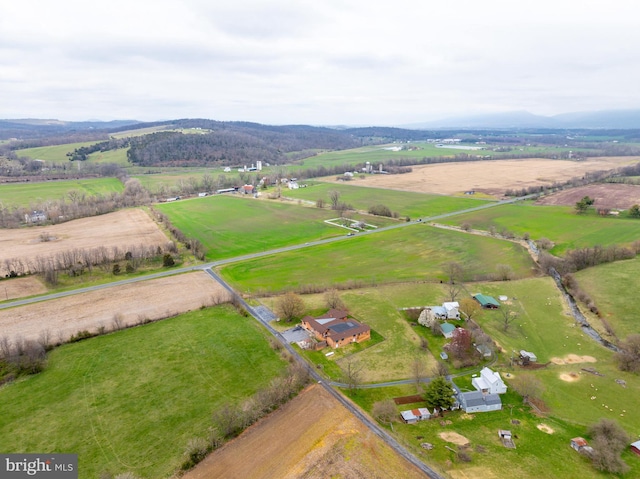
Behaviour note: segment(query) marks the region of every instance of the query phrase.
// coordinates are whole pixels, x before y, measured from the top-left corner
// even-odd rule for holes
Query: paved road
[[[440,474],[421,461],[402,446],[390,435],[358,407],[336,390],[333,386],[345,386],[338,383],[327,383],[292,347],[279,332],[272,328],[269,323],[273,318],[273,313],[264,307],[252,307],[211,269],[218,266],[231,263],[295,250],[322,244],[348,240],[353,237],[337,236],[300,245],[295,245],[216,261],[201,265],[172,269],[157,273],[74,290],[7,302],[0,304],[1,309],[69,296],[152,279],[199,270],[203,270],[230,292],[245,309],[269,331],[296,360],[306,368],[312,378],[319,383],[333,396],[373,432],[383,440],[399,454],[426,474],[427,478],[444,479]],[[393,229],[401,228],[475,211],[515,202],[530,197],[524,197],[496,202],[489,202],[476,207],[449,213],[433,216],[359,233],[358,236],[374,234]],[[385,383],[388,385],[410,383],[412,380]],[[384,387],[383,384],[362,386],[365,387]]]
[[[381,232],[425,223],[457,215],[516,202],[521,200],[535,197],[537,195],[528,195],[528,196],[510,199],[497,202],[488,202],[476,207],[429,217],[420,218],[414,221],[405,222],[359,233],[355,236],[348,237],[343,235],[310,242],[300,245],[294,245],[215,261],[199,265],[180,268],[174,268],[164,271],[128,279],[56,293],[12,301],[0,302],[0,309],[4,309],[83,293],[109,288],[115,286],[123,285],[199,270],[205,270],[228,264],[257,258],[340,241],[348,241],[357,236],[376,234]]]

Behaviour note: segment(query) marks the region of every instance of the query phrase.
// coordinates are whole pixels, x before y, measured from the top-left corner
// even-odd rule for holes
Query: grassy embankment
[[[242,317],[229,307],[225,306],[191,312],[174,318],[63,346],[50,353],[46,371],[0,388],[0,403],[6,406],[0,418],[0,450],[7,452],[66,452],[79,454],[80,478],[96,478],[103,471],[114,473],[129,471],[146,478],[169,477],[181,463],[187,442],[194,437],[206,437],[212,411],[228,402],[240,402],[265,385],[285,368],[285,363],[269,346],[265,332],[250,318]]]
[[[620,339],[624,338],[630,334],[640,334],[640,328],[638,324],[639,311],[637,294],[640,289],[640,257],[634,259],[607,264],[579,271],[575,276],[580,286],[594,301],[603,317],[609,322]]]
[[[488,230],[493,225],[499,233],[503,228],[521,237],[526,232],[535,240],[546,237],[556,244],[550,253],[561,254],[570,249],[599,245],[604,246],[615,244],[624,245],[640,239],[640,220],[626,218],[602,217],[591,211],[583,215],[576,214],[573,208],[560,206],[537,206],[530,202],[522,202],[469,213],[441,220],[442,223],[459,226],[468,223],[473,229]]]
[[[118,193],[122,192],[124,187],[118,179],[114,178],[99,178],[95,179],[65,180],[37,183],[13,183],[0,185],[0,202],[5,206],[19,206],[24,207],[51,200],[56,200],[67,198],[69,192],[74,191],[87,196],[106,195],[114,192]]]

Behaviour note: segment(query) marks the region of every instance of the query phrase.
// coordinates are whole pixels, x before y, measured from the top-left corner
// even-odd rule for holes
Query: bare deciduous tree
[[[335,309],[346,310],[346,306],[342,300],[339,293],[336,289],[331,289],[326,291],[324,295],[325,303],[327,307],[331,309]]]
[[[292,320],[301,316],[305,310],[304,302],[300,296],[292,292],[287,292],[276,301],[275,309],[279,317],[290,322]]]

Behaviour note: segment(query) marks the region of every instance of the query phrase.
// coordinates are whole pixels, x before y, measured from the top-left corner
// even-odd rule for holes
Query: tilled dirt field
[[[147,320],[157,320],[215,303],[226,296],[226,292],[219,284],[203,271],[199,271],[180,275],[107,288],[95,291],[3,310],[0,310],[0,335],[14,340],[18,338],[38,340],[43,332],[47,331],[52,343],[60,342],[82,330],[94,332],[101,327],[105,327],[107,331],[114,329],[116,317],[122,326],[134,324]]]
[[[108,214],[71,221],[62,224],[14,229],[0,229],[0,274],[7,275],[5,261],[15,258],[30,260],[40,257],[50,257],[68,250],[89,250],[100,246],[111,250],[114,246],[121,249],[141,245],[165,246],[169,240],[147,213],[138,208],[130,208]]]
[[[470,190],[496,197],[502,196],[507,189],[518,189],[534,186],[549,185],[582,176],[586,172],[614,169],[621,166],[637,162],[640,158],[628,157],[609,157],[607,158],[593,158],[581,161],[537,159],[479,161],[412,166],[412,173],[393,175],[368,175],[362,180],[356,175],[350,184],[362,186],[447,195],[458,195]],[[335,176],[324,180],[335,182]]]
[[[353,416],[320,386],[314,385],[301,392],[297,397],[262,421],[251,427],[237,438],[211,454],[193,470],[184,475],[183,479],[244,479],[248,478],[257,479],[324,479],[329,477],[354,478],[424,478],[422,473],[398,455]]]
[[[547,205],[562,205],[573,206],[584,197],[587,196],[595,200],[594,204],[594,208],[601,208],[625,210],[636,204],[640,204],[640,186],[634,185],[604,183],[606,184],[597,184],[574,188],[558,192],[540,199],[536,204]]]

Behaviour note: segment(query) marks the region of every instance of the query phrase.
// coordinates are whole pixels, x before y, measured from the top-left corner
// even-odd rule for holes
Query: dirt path
[[[259,423],[251,427],[239,437],[211,454],[193,470],[184,475],[184,479],[247,479],[292,479],[296,478],[323,479],[328,477],[357,478],[369,477],[384,478],[423,478],[424,475],[397,455],[321,387],[314,385],[305,390],[297,397]]]

